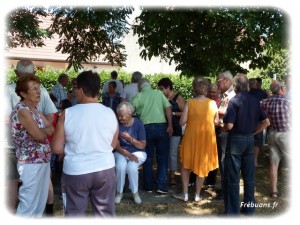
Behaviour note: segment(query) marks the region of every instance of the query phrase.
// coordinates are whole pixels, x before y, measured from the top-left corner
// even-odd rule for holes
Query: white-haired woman
[[[118,204],[120,203],[123,196],[123,191],[125,182],[126,174],[128,174],[130,189],[133,195],[134,202],[137,204],[141,204],[141,199],[138,193],[138,170],[139,166],[145,162],[147,155],[145,151],[146,141],[146,137],[144,125],[141,120],[133,117],[134,109],[130,103],[126,102],[123,102],[118,105],[117,110],[117,115],[119,122],[119,143],[114,154],[116,163],[116,189],[117,191],[115,199],[115,203]]]

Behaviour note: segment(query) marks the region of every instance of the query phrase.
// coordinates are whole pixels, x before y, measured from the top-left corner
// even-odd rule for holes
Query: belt
[[[146,124],[143,126],[147,126],[158,125],[166,125],[166,123],[149,123],[151,124]]]

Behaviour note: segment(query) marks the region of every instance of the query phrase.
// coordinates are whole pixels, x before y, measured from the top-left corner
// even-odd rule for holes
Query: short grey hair
[[[283,87],[284,87],[284,85],[282,81],[278,80],[277,79],[277,84],[273,85],[272,84],[271,82],[270,89],[273,95],[274,94],[278,94],[279,90]]]
[[[206,95],[209,87],[210,85],[207,79],[204,78],[200,76],[199,76],[195,78],[194,79],[192,83],[192,87],[194,92],[196,96],[202,95]]]
[[[138,84],[141,90],[145,87],[151,87],[151,85],[148,79],[144,78],[141,78],[138,82]]]
[[[143,76],[141,72],[137,71],[135,71],[132,75],[131,80],[133,83],[137,83],[142,77]]]
[[[248,79],[246,75],[241,73],[237,73],[233,79],[233,84],[234,90],[236,93],[243,92],[248,92],[249,88],[249,84]]]
[[[133,115],[135,110],[132,104],[128,102],[121,102],[117,107],[116,109],[117,113],[120,109],[125,108],[129,110],[131,114],[132,115]]]
[[[32,61],[28,60],[22,60],[18,61],[18,62],[16,66],[16,70],[18,73],[27,74],[34,74],[34,65]]]
[[[222,72],[222,73],[225,79],[226,77],[227,79],[232,81],[233,80],[233,76],[229,70],[228,71]]]

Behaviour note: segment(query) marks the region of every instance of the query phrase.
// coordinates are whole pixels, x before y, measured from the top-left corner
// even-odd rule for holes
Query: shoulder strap
[[[172,100],[176,101],[179,94],[180,93],[177,93]]]

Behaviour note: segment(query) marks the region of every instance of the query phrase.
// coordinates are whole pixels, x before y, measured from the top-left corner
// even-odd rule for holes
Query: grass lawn
[[[181,190],[180,179],[180,174],[177,175],[178,183],[178,187],[170,188],[168,195],[159,195],[154,192],[152,193],[147,193],[140,190],[140,195],[143,201],[142,205],[136,205],[133,201],[129,192],[124,191],[124,197],[121,203],[116,206],[116,214],[117,218],[161,218],[178,217],[189,218],[202,217],[204,216],[213,218],[214,217],[220,217],[224,210],[223,201],[213,199],[216,194],[214,190],[204,188],[202,194],[205,199],[197,203],[196,203],[191,200],[188,202],[182,202],[171,197],[172,193],[176,193]],[[268,166],[268,148],[266,148],[259,154],[259,162],[264,167],[256,169],[256,174],[255,195],[257,207],[256,208],[255,217],[270,217],[277,216],[286,212],[289,206],[288,203],[290,198],[289,194],[290,190],[289,176],[290,172],[288,168],[280,165],[278,180],[278,184],[280,197],[276,199],[272,199],[270,196],[270,192]],[[55,201],[55,217],[63,217],[62,203],[57,194]],[[240,186],[240,198],[242,201],[243,189],[243,183],[241,179]],[[190,187],[190,196],[193,196],[193,187]],[[87,216],[91,215],[89,206]],[[219,176],[218,178],[217,184],[219,184]]]

